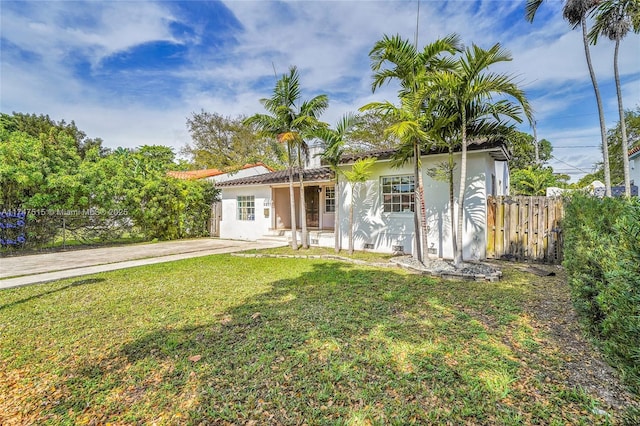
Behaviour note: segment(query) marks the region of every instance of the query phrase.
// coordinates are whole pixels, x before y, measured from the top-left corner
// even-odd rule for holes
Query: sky
[[[399,35],[413,41],[417,22],[419,47],[452,33],[458,33],[465,44],[488,48],[497,42],[510,51],[514,59],[494,69],[511,74],[526,92],[535,114],[538,138],[550,140],[554,148],[552,165],[556,171],[570,174],[573,181],[592,170],[601,157],[598,115],[579,30],[573,30],[562,18],[562,0],[548,0],[542,4],[532,24],[524,20],[524,0],[487,0],[309,1],[89,1],[0,1],[0,111],[45,114],[56,120],[74,121],[90,137],[102,138],[106,147],[135,147],[147,144],[171,145],[176,153],[191,141],[185,122],[193,113],[204,111],[232,116],[264,112],[259,99],[271,96],[275,80],[293,65],[299,68],[303,99],[327,93],[331,104],[321,119],[333,124],[344,114],[372,101],[397,101],[396,86],[385,86],[372,93],[369,50],[384,35]],[[613,42],[602,37],[591,53],[604,104],[607,127],[613,127],[619,119],[613,73]],[[640,108],[640,35],[630,34],[621,44],[619,65],[625,109]],[[532,133],[531,127],[525,123],[519,129]]]

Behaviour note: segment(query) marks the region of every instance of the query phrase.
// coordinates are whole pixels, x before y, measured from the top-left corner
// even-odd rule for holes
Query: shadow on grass
[[[502,401],[511,391],[521,365],[516,355],[475,318],[459,309],[460,305],[480,307],[484,298],[506,301],[517,299],[520,290],[491,283],[446,282],[385,270],[369,270],[339,263],[313,262],[312,270],[295,278],[273,282],[271,291],[252,297],[240,306],[211,314],[210,319],[197,326],[173,329],[168,325],[120,346],[97,364],[86,364],[68,374],[65,386],[72,391],[54,410],[61,415],[73,412],[111,421],[144,422],[162,416],[166,423],[209,424],[253,421],[264,424],[341,423],[425,423],[454,422],[482,424],[517,422],[521,411],[535,411],[535,400],[519,405]],[[494,304],[492,316],[514,317],[514,303]],[[554,418],[547,409],[526,419],[544,423]]]
[[[66,290],[70,288],[84,285],[100,283],[106,280],[103,278],[89,278],[91,279],[86,279],[75,281],[65,286],[44,292],[30,296],[30,297],[15,301],[4,305],[0,305],[0,311],[6,309],[28,302],[32,300],[36,299],[59,292]]]

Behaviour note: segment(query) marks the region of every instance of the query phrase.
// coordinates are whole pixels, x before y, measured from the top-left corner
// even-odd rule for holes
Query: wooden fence
[[[560,263],[562,259],[562,233],[559,225],[564,213],[561,197],[527,196],[500,196],[488,198],[487,221],[488,219],[487,254],[488,258],[555,263]]]

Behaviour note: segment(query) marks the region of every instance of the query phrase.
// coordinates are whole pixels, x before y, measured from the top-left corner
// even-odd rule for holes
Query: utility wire
[[[573,169],[589,174],[593,172],[589,171],[587,171],[564,161],[563,161],[552,155],[551,154],[551,158],[555,159],[555,160],[572,168]]]

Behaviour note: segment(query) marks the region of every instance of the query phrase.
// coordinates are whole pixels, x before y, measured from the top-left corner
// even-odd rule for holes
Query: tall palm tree
[[[521,112],[531,121],[531,109],[523,91],[514,83],[512,75],[489,72],[488,68],[492,65],[511,60],[511,55],[497,44],[486,50],[475,45],[465,50],[464,54],[458,59],[456,70],[438,73],[434,81],[440,89],[440,98],[447,100],[452,115],[457,117],[461,145],[460,184],[458,200],[457,241],[457,251],[454,257],[454,264],[459,265],[463,259],[463,216],[466,185],[467,159],[467,150],[469,139],[468,130],[492,117],[499,123],[501,117],[521,122]],[[503,99],[495,102],[491,99],[495,97],[511,98],[513,100]]]
[[[269,114],[256,114],[244,120],[246,124],[254,124],[263,135],[276,138],[279,142],[286,145],[289,179],[289,187],[292,237],[291,238],[291,246],[294,250],[298,250],[294,185],[294,168],[298,168],[300,188],[300,197],[303,247],[308,248],[308,238],[306,230],[303,177],[303,155],[306,145],[304,138],[317,126],[322,126],[317,117],[328,107],[328,99],[326,95],[320,95],[298,106],[301,94],[297,68],[293,65],[289,70],[289,74],[285,74],[277,81],[271,97],[259,100]]]
[[[625,120],[618,65],[618,59],[620,42],[627,34],[631,30],[636,33],[640,32],[640,3],[636,0],[606,0],[599,5],[595,11],[595,23],[588,35],[592,44],[596,44],[599,35],[606,36],[611,40],[615,41],[614,56],[614,72],[621,129],[622,149],[623,167],[624,175],[625,195],[629,198],[631,194],[630,185],[630,176],[628,152],[628,144]]]
[[[565,0],[563,11],[563,16],[573,28],[581,27],[585,55],[595,95],[598,108],[604,166],[605,194],[607,197],[611,197],[611,178],[605,120],[601,96],[592,63],[589,46],[588,37],[587,25],[586,21],[589,14],[598,4],[601,0]],[[532,22],[538,9],[544,0],[527,0],[526,7],[525,18],[530,22]]]
[[[340,198],[341,194],[340,183],[340,176],[341,172],[339,168],[340,161],[344,153],[345,139],[348,134],[358,122],[356,115],[350,113],[344,115],[336,125],[335,129],[324,128],[316,131],[315,136],[324,142],[324,149],[321,155],[322,160],[324,160],[334,172],[336,181],[335,186],[334,236],[334,249],[336,253],[340,253],[341,247],[340,220],[340,209],[341,203]]]
[[[402,162],[412,159],[414,171],[414,196],[415,200],[414,217],[414,225],[416,241],[416,259],[422,262],[424,254],[428,256],[426,211],[424,200],[424,188],[422,176],[420,172],[420,156],[425,143],[424,129],[420,129],[424,116],[419,110],[426,104],[428,89],[433,87],[429,83],[429,76],[435,72],[452,68],[455,63],[451,57],[443,55],[446,53],[453,54],[461,50],[459,35],[452,34],[427,45],[419,52],[417,46],[397,35],[390,37],[386,35],[376,43],[370,52],[371,68],[374,72],[372,86],[372,91],[391,81],[398,81],[400,85],[399,96],[402,106],[393,112],[395,107],[389,103],[371,103],[360,110],[372,109],[385,110],[399,119],[391,132],[397,135],[403,134],[404,143],[412,149],[403,149],[399,151],[404,157]]]

